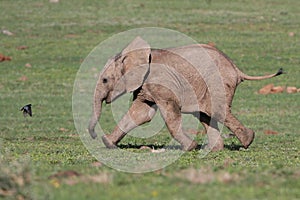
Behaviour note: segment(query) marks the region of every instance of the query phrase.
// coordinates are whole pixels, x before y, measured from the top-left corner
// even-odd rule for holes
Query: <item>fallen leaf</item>
[[[30,68],[33,66],[29,63],[27,63],[26,62],[25,67]]]
[[[240,180],[240,176],[239,178],[238,174],[231,174],[226,171],[222,171],[216,172],[212,171],[210,168],[206,168],[198,169],[191,168],[183,170],[182,170],[177,173],[176,174],[177,177],[190,181],[191,183],[198,184],[206,184],[216,181],[223,183],[228,183]]]
[[[50,180],[50,184],[56,188],[60,187],[60,183],[58,179],[55,178]]]
[[[226,168],[232,165],[235,161],[231,158],[226,158],[223,163],[224,168]]]
[[[59,0],[49,0],[50,3],[59,3]]]
[[[28,46],[27,46],[21,45],[23,46],[19,46],[18,45],[17,50],[23,50],[28,49]]]
[[[71,186],[74,185],[78,184],[80,181],[81,180],[75,177],[69,177],[71,178],[64,179],[63,182],[64,183]]]
[[[8,30],[2,30],[2,33],[9,36],[13,36],[15,34],[13,33]]]
[[[2,196],[6,197],[13,196],[16,192],[16,190],[14,189],[9,190],[3,189],[0,188],[0,196]]]
[[[4,55],[0,53],[0,62],[7,61],[11,61],[11,57],[7,56]]]
[[[24,82],[28,80],[28,78],[24,75],[22,76],[17,80],[22,81]]]
[[[266,85],[259,90],[258,93],[261,94],[267,94],[271,93],[271,91],[274,86],[275,85],[271,83],[271,84]]]
[[[102,163],[100,162],[93,162],[91,165],[91,166],[96,167],[101,167],[102,165]]]
[[[74,176],[77,177],[81,175],[77,172],[72,170],[68,170],[66,171],[61,171],[54,174],[50,176],[49,175],[49,179],[57,178],[61,178],[74,177]]]
[[[199,170],[191,168],[186,170],[181,171],[182,177],[193,183],[198,184],[204,184],[209,183],[213,181],[215,177],[213,173],[209,170],[205,170],[199,169]]]
[[[63,128],[59,128],[59,131],[63,132],[67,132],[68,130],[68,129],[61,127]]]
[[[285,88],[282,86],[277,86],[272,88],[270,93],[274,94],[275,93],[282,93],[283,92]]]
[[[287,34],[291,37],[294,37],[295,35],[295,33],[293,32],[289,32],[289,34]]]
[[[300,92],[300,88],[299,89],[298,87],[297,92]]]
[[[286,92],[290,94],[293,93],[297,93],[297,88],[295,87],[287,87],[286,90]]]
[[[212,42],[208,42],[208,45],[214,47],[216,46],[216,44]]]
[[[75,138],[79,136],[78,134],[69,134],[68,136],[72,138]]]
[[[270,130],[264,130],[264,133],[267,135],[277,135],[278,133],[278,132]]]
[[[59,172],[49,177],[50,181],[50,182],[53,186],[57,188],[60,187],[61,183],[63,183],[69,185],[74,185],[80,183],[104,183],[102,184],[110,183],[112,179],[111,175],[107,173],[102,173],[91,175],[86,175],[80,174],[74,171],[70,170],[69,171]]]
[[[293,177],[297,179],[299,179],[300,177],[300,170],[296,170],[298,171],[294,172]]]
[[[29,137],[25,139],[28,141],[34,141],[36,139],[33,137]]]
[[[217,180],[222,183],[230,183],[235,181],[239,179],[239,178],[238,174],[231,174],[227,172],[222,172],[224,173],[219,173],[217,176]]]
[[[79,36],[75,34],[68,34],[64,36],[66,37],[64,38],[75,38]]]
[[[109,174],[105,173],[101,173],[91,176],[87,176],[86,181],[86,182],[101,183],[107,183],[111,182],[111,176]],[[84,179],[83,180],[84,182]]]

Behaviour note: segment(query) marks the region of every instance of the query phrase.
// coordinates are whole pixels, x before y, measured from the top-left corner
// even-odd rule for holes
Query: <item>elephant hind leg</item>
[[[138,126],[150,121],[151,121],[155,114],[157,109],[156,105],[150,102],[144,102],[138,99],[134,100],[130,108],[115,128],[111,134],[105,135],[102,136],[102,139],[106,147],[111,148],[116,148],[117,143],[130,131]]]
[[[207,144],[206,148],[212,151],[216,151],[223,150],[224,148],[224,142],[222,137],[219,131],[218,125],[217,121],[212,118],[206,114],[204,113],[200,113],[200,117],[199,119],[206,131],[208,138],[208,146]]]
[[[253,141],[255,136],[255,135],[254,131],[248,128],[244,127],[244,125],[229,111],[228,111],[225,118],[224,125],[230,129],[230,131],[234,133],[245,148],[248,148]]]
[[[175,140],[181,144],[181,148],[185,151],[189,151],[194,149],[199,145],[182,131],[182,121],[181,112],[177,104],[173,101],[162,101],[157,104],[161,112],[162,116],[164,119],[168,129],[171,135]]]

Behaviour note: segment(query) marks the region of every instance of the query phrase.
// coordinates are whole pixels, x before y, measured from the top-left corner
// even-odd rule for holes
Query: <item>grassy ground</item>
[[[0,198],[71,199],[300,199],[299,122],[299,94],[288,94],[260,95],[255,92],[265,84],[272,83],[276,85],[300,87],[299,77],[300,33],[300,1],[294,0],[282,1],[278,0],[232,1],[213,0],[209,1],[147,1],[142,3],[138,1],[75,1],[62,0],[58,3],[50,3],[46,1],[17,1],[1,0],[0,30],[8,30],[15,35],[10,36],[0,33],[0,53],[12,57],[12,61],[0,63],[0,162]],[[245,82],[238,87],[233,105],[233,111],[244,124],[256,131],[257,137],[249,150],[233,150],[238,143],[236,139],[226,139],[227,148],[223,151],[209,154],[203,158],[198,157],[197,151],[186,153],[173,164],[159,171],[143,174],[131,174],[119,172],[97,163],[81,143],[73,124],[72,107],[72,92],[74,79],[82,61],[97,44],[114,34],[133,28],[155,26],[173,29],[184,33],[202,43],[213,42],[234,60],[241,69],[249,74],[257,75],[272,72],[282,66],[289,73],[275,79],[256,82]],[[25,119],[18,109],[28,103],[33,104],[33,117]],[[264,130],[273,130],[279,134],[265,135]],[[156,138],[158,143],[162,143],[167,135]],[[131,138],[126,138],[122,144],[132,143]],[[22,50],[18,50],[19,46],[27,46]],[[109,127],[110,121],[103,121]]]

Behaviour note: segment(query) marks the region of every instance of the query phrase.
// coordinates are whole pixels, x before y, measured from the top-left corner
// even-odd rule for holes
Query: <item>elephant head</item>
[[[103,69],[100,74],[95,88],[94,94],[93,111],[91,119],[89,125],[88,129],[90,134],[92,138],[96,138],[97,136],[94,129],[99,119],[101,114],[102,102],[110,103],[118,97],[126,92],[131,92],[141,87],[149,71],[149,65],[151,61],[151,52],[150,45],[140,37],[137,37],[125,48],[118,54],[112,58],[108,60],[108,61]]]

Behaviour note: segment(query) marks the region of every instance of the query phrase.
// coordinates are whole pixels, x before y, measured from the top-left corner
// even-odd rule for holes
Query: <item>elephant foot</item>
[[[206,150],[209,150],[214,152],[219,151],[224,149],[224,142],[222,137],[220,133],[217,129],[209,128],[207,133],[208,139],[208,143],[205,147]]]
[[[191,151],[197,148],[198,144],[197,142],[193,141],[191,143],[187,144],[183,144],[181,145],[181,149],[184,151]]]
[[[244,148],[248,149],[247,148],[250,146],[254,139],[255,135],[254,131],[250,129],[246,128],[245,129],[245,130],[237,134],[236,134],[238,138],[244,147]]]
[[[102,138],[103,143],[104,143],[107,148],[112,149],[117,148],[116,144],[114,143],[110,140],[108,135],[103,135]]]
[[[207,150],[214,152],[220,151],[224,149],[224,144],[223,140],[220,140],[216,141],[214,143],[210,143],[206,145],[204,149]]]

